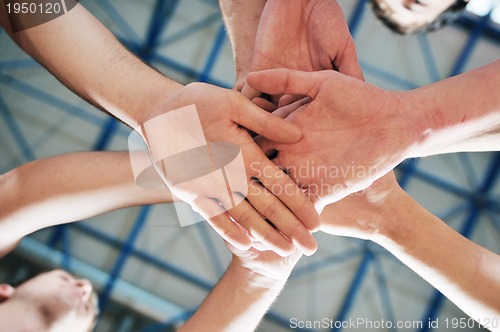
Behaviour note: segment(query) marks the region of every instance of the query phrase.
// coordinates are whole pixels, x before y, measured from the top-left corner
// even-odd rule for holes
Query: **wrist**
[[[404,154],[404,159],[415,157],[419,155],[419,149],[423,141],[425,140],[430,128],[429,120],[425,113],[427,101],[423,96],[419,96],[415,89],[408,91],[394,92],[396,100],[396,116],[402,120],[400,130],[407,146],[407,148]]]
[[[167,100],[175,93],[185,87],[181,84],[162,76],[153,87],[138,100],[143,101],[142,106],[136,107],[137,110],[135,118],[135,127],[139,127],[149,120],[160,114],[170,110],[168,109]]]
[[[235,282],[241,285],[242,289],[247,289],[252,292],[259,291],[275,291],[279,292],[283,287],[287,280],[288,276],[276,275],[275,276],[265,275],[254,270],[244,266],[239,260],[233,258],[226,272],[229,275],[235,280]]]
[[[370,240],[386,248],[387,243],[394,243],[400,242],[402,238],[411,232],[411,228],[408,228],[406,223],[408,211],[411,207],[409,204],[411,199],[401,187],[397,186],[392,192],[384,204],[384,209],[380,210],[378,218],[378,228],[376,234],[375,232]]]

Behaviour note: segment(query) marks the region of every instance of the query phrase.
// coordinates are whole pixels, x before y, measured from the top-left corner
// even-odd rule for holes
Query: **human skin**
[[[476,319],[498,317],[499,313],[498,303],[494,297],[500,284],[498,277],[499,256],[494,254],[464,238],[427,211],[404,192],[397,183],[393,173],[389,172],[363,191],[349,195],[341,200],[327,206],[321,215],[322,221],[321,230],[330,234],[353,237],[374,241],[389,250],[404,263],[442,292],[467,313]],[[297,154],[292,164],[307,155],[308,151],[315,151],[317,142],[312,139],[308,128],[320,128],[326,119],[319,116],[321,112],[305,113],[305,108],[311,99],[305,98],[293,105],[279,108],[275,113],[281,117],[286,117],[302,126],[304,135],[298,144],[302,149],[303,155]],[[498,139],[487,127],[482,129],[475,127],[474,132],[469,132],[461,137],[453,136],[459,140],[430,149],[432,145],[428,144],[414,150],[414,153],[426,154],[465,150],[495,149]],[[495,91],[496,83],[488,79],[488,69],[471,80],[486,81],[486,86],[480,86],[472,92],[478,95],[470,94],[465,80],[458,84],[447,82],[438,88],[446,95],[451,92],[463,103],[463,95],[472,97],[471,104],[477,103],[479,98],[489,98],[488,91]],[[417,113],[414,107],[419,106],[422,113],[422,108],[431,107],[427,110],[437,110],[433,107],[434,93],[422,89],[408,101],[409,110],[432,121],[434,115]],[[375,87],[360,90],[365,99],[376,104],[375,113],[393,104],[390,97],[384,100],[387,93]],[[337,104],[342,116],[349,116],[339,105],[357,100],[359,90],[354,89],[352,79],[337,95],[344,95],[345,101],[332,92],[332,98],[340,99]],[[285,93],[281,88],[276,89],[275,70],[270,75],[264,76],[256,90],[278,95]],[[301,95],[312,97],[313,87],[302,76],[294,82],[285,81],[296,86]],[[427,126],[438,133],[441,127],[446,128],[457,120],[448,119],[448,124],[443,123],[439,126],[432,124]],[[360,130],[352,140],[346,140],[346,145],[350,146],[359,138],[363,139],[364,132]],[[283,166],[288,166],[279,156],[287,147],[280,146],[276,161]],[[465,259],[465,264],[451,257],[458,251],[462,252]],[[260,143],[266,152],[278,146]],[[367,134],[368,139],[366,148],[378,140]],[[317,130],[316,136],[319,140],[324,139],[325,131]],[[418,121],[417,119],[399,119],[400,125],[405,126],[407,121]],[[407,136],[412,137],[412,133],[423,129],[410,128]],[[474,258],[484,257],[483,264],[478,265]],[[351,122],[357,121],[358,114],[354,112]],[[236,84],[247,79],[237,76]],[[268,86],[262,83],[267,79],[269,90],[259,89]],[[303,113],[296,114],[297,107],[302,107]],[[439,139],[431,133],[426,139]],[[401,136],[391,135],[397,143]],[[446,101],[437,105],[445,109]],[[493,285],[493,292],[488,293],[489,285]],[[358,110],[356,101],[351,108]],[[486,106],[486,110],[494,110],[494,107]],[[244,50],[245,45],[241,45],[237,49]],[[336,79],[341,75],[330,74]],[[464,112],[470,109],[458,107]],[[317,75],[329,76],[326,72]],[[345,82],[342,76],[339,85]],[[236,73],[247,73],[244,69]],[[480,99],[478,105],[485,106]],[[298,57],[290,57],[291,62]],[[432,91],[437,87],[427,87]],[[350,89],[354,91],[350,94],[346,91]],[[339,149],[339,144],[335,144],[335,149]],[[361,150],[360,155],[364,154],[366,150]],[[368,115],[367,124],[372,116]],[[329,144],[322,145],[320,140],[320,148]],[[419,103],[424,96],[423,103]],[[454,92],[449,90],[457,88]],[[329,106],[335,102],[323,106]],[[453,107],[457,106],[455,101]]]
[[[242,1],[220,0],[221,6],[233,47],[236,67],[236,82],[235,87],[251,99],[259,96],[260,92],[245,84],[246,78],[249,72],[275,68],[287,68],[308,71],[313,71],[333,69],[359,79],[364,78],[357,60],[356,51],[354,43],[341,8],[336,1],[328,0],[311,0],[289,1],[268,0],[259,17],[258,12],[262,7],[260,0],[256,3]],[[248,29],[236,29],[237,22],[243,22]],[[254,43],[251,38],[256,38]],[[249,6],[254,7],[250,11]]]
[[[125,49],[107,29],[80,4],[64,15],[47,23],[14,34],[10,28],[3,1],[0,1],[0,22],[16,43],[39,62],[75,93],[99,108],[113,115],[145,135],[141,128],[143,124],[155,117],[173,110],[177,107],[195,104],[200,115],[207,142],[218,140],[237,144],[245,144],[241,147],[245,163],[258,163],[264,160],[256,145],[249,141],[247,133],[240,127],[242,120],[252,130],[272,139],[287,142],[297,141],[301,135],[300,130],[258,108],[235,91],[230,91],[205,84],[194,83],[184,86],[170,79],[146,65]],[[228,211],[207,220],[224,239],[238,247],[247,249],[252,242],[249,236],[230,219],[230,214],[234,219],[243,218],[242,222],[251,228],[254,236],[268,242],[271,247],[284,255],[292,252],[294,243],[309,254],[316,250],[316,244],[309,231],[319,227],[319,216],[305,195],[295,186],[295,190],[283,190],[277,199],[264,187],[252,193],[255,204],[240,204],[237,210]],[[203,212],[205,206],[214,207],[217,203],[212,200],[223,200],[211,191],[198,192],[193,188],[192,195],[200,199],[193,202],[195,208]],[[264,215],[274,222],[277,227],[288,227],[280,219],[272,220],[270,215],[279,216],[275,211],[294,216],[294,228],[282,229],[290,238],[283,236],[269,225],[260,215]],[[282,185],[291,186],[293,182],[282,174],[276,166],[273,175],[260,181],[269,187],[278,188]],[[243,174],[249,183],[254,174]],[[165,138],[175,143],[176,136]],[[243,110],[247,111],[245,117],[238,115]],[[214,122],[214,109],[219,112]]]
[[[0,318],[2,322],[2,329],[10,331],[67,331],[84,332],[88,331],[97,313],[91,300],[92,286],[88,280],[75,278],[63,270],[55,270],[50,272],[44,273],[32,278],[15,288],[5,284],[0,284]]]
[[[460,75],[409,91],[388,91],[333,71],[326,71],[311,73],[279,69],[250,73],[248,83],[255,88],[271,94],[294,94],[307,96],[313,100],[288,114],[279,114],[302,129],[303,135],[299,142],[292,144],[276,144],[264,139],[260,144],[264,151],[278,150],[278,156],[274,160],[278,165],[289,169],[289,173],[298,184],[316,190],[312,194],[320,197],[320,208],[339,200],[349,194],[367,188],[374,181],[388,172],[406,158],[465,151],[499,151],[500,111],[500,96],[497,92],[500,81],[500,60]],[[340,170],[332,176],[327,172],[313,172],[315,168],[331,169]]]
[[[444,0],[428,2],[424,2],[415,0],[373,0],[374,10],[381,16],[398,27],[398,32],[405,34],[412,34],[418,32],[436,20],[442,13],[450,8],[458,0]]]
[[[196,331],[200,330],[217,332],[222,331],[254,331],[264,315],[275,300],[282,289],[292,270],[302,255],[296,248],[289,257],[281,257],[270,251],[260,251],[254,248],[247,251],[241,251],[229,245],[229,247],[233,254],[233,258],[224,275],[191,319],[187,321],[185,325],[181,327],[180,331]]]
[[[0,192],[4,193],[0,205],[0,256],[11,250],[21,238],[39,229],[55,225],[84,219],[113,210],[129,206],[172,202],[172,196],[160,177],[155,178],[158,184],[157,189],[148,189],[138,186],[135,181],[128,152],[107,152],[85,152],[55,156],[27,163],[0,176]],[[278,208],[267,212],[271,219],[290,223],[288,227],[293,226],[294,216],[286,214],[284,216]],[[151,164],[147,153],[142,154],[146,166]],[[270,247],[272,238],[268,238],[261,240]],[[293,239],[291,232],[295,231],[297,236],[300,229],[289,231]],[[52,171],[59,168],[57,173]]]
[[[322,231],[330,234],[354,237],[374,241],[389,251],[402,262],[441,292],[468,315],[480,323],[484,324],[500,316],[500,304],[497,296],[500,291],[500,256],[482,247],[462,236],[424,208],[408,195],[396,182],[394,177],[391,173],[378,180],[361,194],[352,194],[340,201],[326,207],[322,214]],[[493,326],[484,326],[495,331]]]
[[[131,170],[129,152],[105,152],[76,153],[51,157],[26,164],[0,177],[0,192],[9,193],[0,203],[0,256],[9,252],[25,236],[41,228],[81,220],[105,212],[129,206],[172,202],[172,197],[158,175],[155,181],[162,186],[154,189],[146,189],[137,185]],[[296,247],[290,255],[284,257],[263,248],[269,246],[254,241],[252,245],[262,250],[243,251],[227,244],[234,257],[221,280],[194,315],[180,330],[201,329],[211,331],[253,331],[284,285],[293,267],[303,254]],[[61,314],[53,316],[59,328],[66,332],[71,325],[73,331],[78,326],[88,326],[87,321],[82,322],[77,314],[64,314],[76,308],[78,303],[67,303],[65,292],[67,279],[87,297],[90,285],[87,281],[76,280],[61,271],[41,278],[44,287],[40,291],[38,278],[23,285],[17,294],[25,294],[32,300],[21,311],[13,294],[18,291],[7,285],[0,286],[0,316],[16,317],[19,313],[30,316],[30,320],[24,320],[28,325],[27,330],[44,331],[48,330],[39,318],[38,308],[47,306]],[[19,320],[3,320],[3,324],[13,330],[20,329]],[[1,301],[7,298],[15,299],[7,305]],[[56,177],[53,168],[61,168]],[[33,296],[38,294],[44,295],[42,300]]]

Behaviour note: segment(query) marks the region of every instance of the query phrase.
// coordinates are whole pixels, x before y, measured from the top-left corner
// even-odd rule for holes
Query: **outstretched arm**
[[[387,175],[376,182],[362,194],[353,194],[338,202],[326,207],[321,216],[323,224],[322,230],[330,234],[351,236],[371,240],[381,245],[441,292],[471,317],[484,324],[493,318],[500,317],[500,303],[497,298],[500,291],[500,256],[472,242],[458,233],[422,207],[399,187],[392,175]]]
[[[77,94],[97,107],[110,113],[134,128],[143,122],[146,110],[152,109],[161,98],[168,94],[181,88],[181,85],[169,79],[142,62],[125,48],[113,35],[109,30],[79,3],[64,15],[38,26],[14,33],[11,28],[4,4],[4,0],[0,0],[0,22],[13,39],[22,49],[45,67],[64,84]]]
[[[233,258],[224,275],[193,316],[179,331],[208,331],[212,332],[227,331],[238,331],[247,332],[254,331],[264,315],[275,300],[282,289],[292,270],[302,255],[296,250],[288,257],[280,257],[269,251],[258,251],[254,249],[246,252],[240,251],[233,247],[228,246],[233,253]]]
[[[233,144],[241,149],[246,168],[237,177],[243,185],[252,186],[251,179],[257,177],[264,186],[253,185],[254,190],[247,195],[252,204],[245,200],[236,208],[228,198],[226,186],[207,186],[203,191],[198,187],[184,188],[183,192],[172,192],[198,210],[224,239],[238,246],[248,248],[251,244],[250,238],[237,227],[225,212],[242,224],[256,237],[268,242],[269,246],[285,255],[293,249],[292,242],[312,254],[316,246],[306,227],[313,229],[319,226],[319,218],[313,206],[296,185],[293,190],[281,190],[285,186],[293,186],[293,181],[283,176],[281,170],[270,163],[254,143],[245,128],[261,134],[273,140],[293,142],[300,138],[300,129],[260,109],[244,98],[240,93],[204,84],[190,84],[186,86],[174,82],[146,65],[124,48],[108,30],[80,4],[63,15],[44,24],[14,33],[10,27],[5,8],[0,0],[0,17],[2,24],[18,44],[77,94],[120,119],[130,126],[137,129],[147,142],[152,154],[161,157],[158,162],[164,161],[165,155],[161,148],[166,146],[180,146],[183,139],[161,128],[162,122],[153,132],[146,132],[147,123],[158,122],[158,118],[176,109],[195,104],[203,131],[198,142],[192,148],[215,142],[225,142]],[[262,219],[260,213],[269,218],[288,238],[277,232]],[[293,222],[286,223],[280,215],[290,215]],[[181,173],[185,165],[181,165],[180,170],[166,170],[170,173]],[[275,168],[270,172],[261,172],[263,168]],[[276,197],[268,193],[276,193]]]
[[[276,162],[289,170],[289,174],[301,185],[308,186],[327,204],[334,202],[353,192],[367,188],[371,183],[391,170],[406,158],[461,151],[500,150],[500,95],[497,90],[500,85],[500,59],[486,66],[421,88],[404,92],[388,91],[333,71],[326,71],[310,73],[281,69],[254,72],[249,75],[248,82],[254,88],[270,94],[294,94],[310,96],[312,101],[288,115],[287,119],[301,128],[304,134],[299,142],[291,144],[278,144],[263,140],[261,146],[265,150],[275,149],[279,151]]]
[[[235,88],[240,91],[245,83],[246,79],[251,67],[256,36],[262,12],[267,0],[219,0],[221,10],[227,30],[229,38],[231,42],[236,71]]]
[[[452,152],[477,151],[500,151],[500,95],[499,91],[500,81],[500,59],[492,63],[466,73],[406,92],[402,94],[401,114],[409,118],[418,134],[418,141],[415,147],[408,152],[410,156],[419,157]]]
[[[113,210],[129,206],[170,202],[172,198],[166,186],[158,189],[145,189],[136,185],[130,164],[129,152],[83,152],[52,157],[30,162],[0,176],[0,237],[0,256],[16,243],[23,237],[42,228],[84,219]],[[144,158],[150,159],[145,153]],[[158,181],[162,184],[159,176]]]

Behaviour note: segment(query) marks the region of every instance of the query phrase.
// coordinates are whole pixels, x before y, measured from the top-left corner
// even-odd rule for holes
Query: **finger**
[[[243,88],[246,83],[246,79],[243,79],[237,78],[235,83],[233,87],[233,90],[235,90],[239,92],[241,92]]]
[[[267,219],[299,249],[308,255],[312,255],[317,249],[317,243],[312,235],[302,224],[290,210],[276,197],[259,184],[252,180],[249,184],[247,199],[257,211]],[[291,246],[287,255],[291,255],[291,250],[293,250],[293,246]],[[266,246],[267,242],[260,241]]]
[[[249,83],[245,83],[240,91],[247,99],[251,100],[260,96],[262,94],[259,91],[254,89],[247,84]]]
[[[269,224],[255,209],[249,202],[244,200],[235,207],[227,211],[235,221],[246,229],[250,234],[254,238],[279,255],[285,257],[291,254],[293,250],[293,244],[289,241]]]
[[[291,178],[269,160],[263,159],[260,165],[259,174],[255,175],[267,189],[280,199],[307,228],[312,231],[316,230],[320,225],[320,218],[314,207],[313,203],[309,200],[303,192]]]
[[[280,118],[269,113],[250,102],[246,103],[247,107],[243,108],[232,108],[233,121],[244,127],[273,141],[285,143],[295,143],[301,138],[302,134],[301,130],[296,126]]]
[[[235,247],[241,250],[248,250],[252,244],[250,237],[233,222],[223,208],[215,201],[211,199],[202,197],[196,199],[193,203],[195,210],[203,216],[211,226],[222,238]]]
[[[303,98],[303,96],[297,95],[285,94],[287,95],[283,95],[279,100],[278,104],[278,108],[280,108],[288,105],[294,103],[294,102]]]
[[[292,94],[306,96],[313,98],[316,96],[323,81],[330,75],[334,75],[336,73],[332,71],[327,71],[305,72],[294,70],[280,68],[250,73],[247,79],[247,83],[254,88],[265,93],[274,95],[277,94]]]
[[[355,45],[352,40],[347,43],[342,54],[334,59],[333,65],[338,69],[338,71],[346,75],[351,76],[364,81],[364,77],[360,66],[357,58]]]
[[[261,252],[269,251],[270,249],[266,247],[266,246],[259,242],[253,242],[253,243],[252,247]]]
[[[276,105],[269,101],[259,97],[257,98],[252,99],[252,102],[257,106],[267,111],[268,112],[272,112],[276,110],[277,109]]]
[[[276,143],[265,138],[261,136],[257,136],[254,140],[255,142],[266,156],[267,157],[269,158],[276,153],[277,144]]]
[[[279,117],[284,119],[293,112],[300,108],[302,106],[310,102],[312,100],[308,97],[305,97],[292,103],[282,107],[280,106],[277,110],[273,112],[273,115],[275,115]]]

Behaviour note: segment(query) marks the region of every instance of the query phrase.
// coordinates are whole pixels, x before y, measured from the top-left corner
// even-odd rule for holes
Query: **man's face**
[[[40,314],[39,317],[44,320],[46,326],[50,327],[49,331],[53,332],[58,331],[87,331],[91,325],[96,315],[96,309],[91,300],[92,286],[89,281],[81,279],[76,279],[65,271],[59,270],[55,270],[37,276],[20,285],[15,291],[11,300],[21,301],[26,306],[31,306]]]
[[[379,7],[385,17],[389,20],[400,26],[406,33],[410,33],[434,21],[439,15],[457,1],[455,0],[374,0],[375,4]]]

